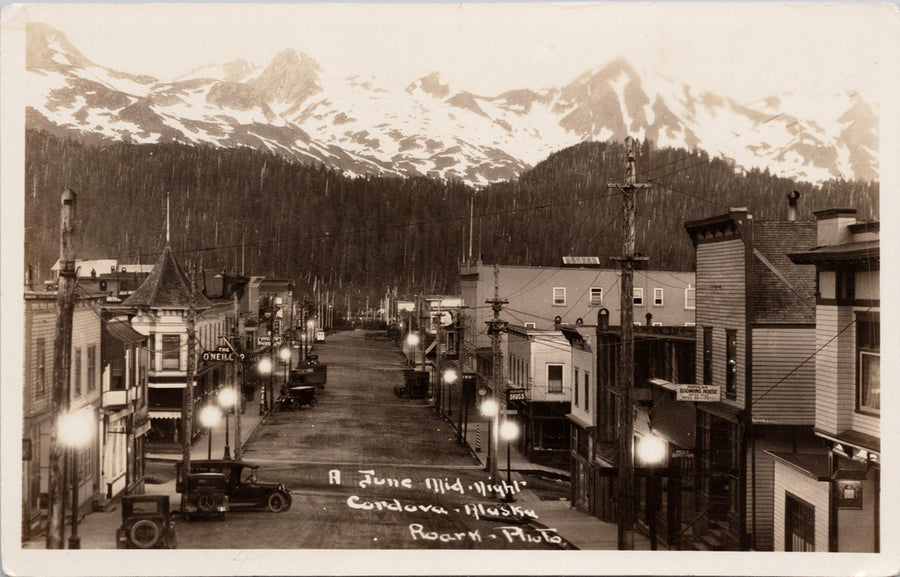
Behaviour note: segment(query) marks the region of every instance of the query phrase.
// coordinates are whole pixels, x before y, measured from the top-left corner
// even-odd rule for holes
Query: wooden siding
[[[850,308],[825,305],[818,305],[817,309],[816,350],[816,428],[832,434],[837,434],[850,428],[855,405],[855,331],[853,327],[843,330],[854,321],[854,316]]]
[[[546,401],[572,402],[572,380],[570,344],[562,335],[547,336],[538,336],[532,344],[531,366],[533,387],[531,401]],[[552,364],[562,365],[563,386],[562,393],[548,393],[547,366]]]
[[[774,466],[774,509],[773,514],[774,536],[773,544],[775,552],[785,552],[785,504],[786,492],[808,503],[814,507],[815,538],[815,552],[827,552],[829,543],[828,527],[829,523],[829,486],[827,482],[818,481],[789,465],[777,461]]]
[[[713,384],[721,386],[723,402],[725,400],[726,376],[726,329],[737,329],[737,351],[736,400],[728,403],[743,409],[745,369],[744,362],[746,345],[745,322],[746,318],[744,248],[743,242],[739,239],[719,242],[702,243],[697,246],[696,325],[700,327],[713,326]],[[696,382],[701,383],[703,379],[703,348],[702,329],[698,328],[696,363]]]
[[[756,549],[762,551],[771,551],[773,547],[774,524],[773,526],[775,484],[775,459],[764,451],[787,452],[814,452],[820,449],[820,441],[813,436],[812,431],[796,428],[756,426],[755,454],[756,458],[755,468],[756,512]],[[747,533],[753,533],[753,463],[751,457],[751,452],[748,447],[746,466],[747,470],[747,484],[746,488],[747,500]]]
[[[23,360],[24,368],[24,392],[26,400],[23,411],[26,417],[39,414],[49,410],[54,375],[56,327],[58,318],[55,295],[53,299],[27,300],[25,351]],[[77,407],[98,402],[100,394],[102,369],[100,356],[101,342],[101,324],[99,313],[90,307],[96,307],[97,303],[87,303],[81,300],[76,302],[73,313],[72,328],[72,347],[71,380],[75,380],[74,372],[77,365],[74,359],[74,352],[80,348],[82,356],[81,395],[73,398],[73,406]],[[36,348],[38,339],[43,339],[45,348],[44,391],[36,390],[37,366]],[[94,347],[94,380],[91,387],[87,381],[88,369],[87,355],[90,347]]]
[[[755,328],[753,335],[753,400],[752,415],[754,421],[773,424],[811,425],[815,423],[816,371],[814,358],[816,334],[815,328]]]
[[[572,402],[572,413],[589,422],[596,424],[591,407],[596,403],[595,395],[597,394],[595,384],[595,378],[593,366],[593,356],[592,352],[573,349],[572,354],[573,389]],[[589,375],[589,394],[590,398],[585,399],[584,390],[584,378],[585,374]],[[578,390],[578,404],[576,405],[574,401],[575,397],[574,390],[577,386]],[[574,377],[574,370],[578,368],[578,376],[577,383]]]

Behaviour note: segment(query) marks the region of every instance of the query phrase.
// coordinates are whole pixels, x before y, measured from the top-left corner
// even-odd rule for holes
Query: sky
[[[104,67],[170,80],[200,66],[243,58],[262,66],[285,48],[295,48],[309,55],[328,71],[343,75],[368,74],[400,87],[435,70],[454,86],[480,95],[493,96],[515,88],[541,89],[564,85],[582,73],[621,55],[639,67],[649,68],[695,87],[746,102],[785,92],[807,95],[837,87],[859,90],[874,99],[888,71],[889,54],[898,44],[896,6],[889,4],[847,3],[562,3],[461,3],[449,4],[423,3],[167,4],[28,4],[28,18],[56,26],[87,58]]]

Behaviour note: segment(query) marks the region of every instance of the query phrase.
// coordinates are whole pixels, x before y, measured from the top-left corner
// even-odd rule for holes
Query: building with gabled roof
[[[821,445],[811,432],[815,421],[815,369],[810,361],[816,349],[814,266],[793,263],[787,255],[812,245],[817,232],[814,221],[758,221],[743,207],[724,214],[684,223],[696,251],[696,384],[718,387],[719,396],[707,402],[694,401],[697,411],[694,460],[698,481],[694,488],[697,515],[685,532],[683,543],[701,548],[732,550],[772,550],[774,535],[774,452],[811,453]]]

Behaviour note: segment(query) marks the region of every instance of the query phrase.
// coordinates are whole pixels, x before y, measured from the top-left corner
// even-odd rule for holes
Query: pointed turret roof
[[[139,288],[122,303],[125,306],[173,309],[188,309],[191,301],[191,286],[190,281],[185,272],[175,257],[168,242],[151,272]],[[194,290],[193,305],[195,309],[203,309],[210,308],[211,304],[206,297],[201,294],[199,290]]]

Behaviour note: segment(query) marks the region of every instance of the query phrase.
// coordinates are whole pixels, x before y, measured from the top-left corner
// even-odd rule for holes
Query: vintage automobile
[[[285,410],[299,411],[303,407],[313,408],[317,406],[318,402],[315,395],[317,390],[315,386],[294,386],[283,390],[280,397],[275,401],[274,408],[276,411]]]
[[[182,502],[181,514],[184,519],[189,522],[193,516],[216,516],[220,519],[224,520],[229,507],[225,475],[221,473],[194,473],[187,476],[187,485],[188,489]],[[178,478],[175,483],[184,485],[183,479]],[[183,472],[180,467],[177,472],[180,476]]]
[[[315,342],[325,342],[325,332],[321,330],[317,330],[315,334]]]
[[[137,548],[142,549],[159,548],[172,549],[176,548],[176,537],[174,517],[174,512],[169,511],[169,495],[152,495],[144,494],[123,496],[121,502],[122,524],[116,533],[116,548]]]
[[[281,512],[286,511],[292,506],[292,499],[290,491],[282,483],[260,482],[257,477],[258,465],[241,461],[223,460],[191,460],[191,473],[218,473],[224,476],[229,509],[244,507],[263,508],[272,512]],[[182,477],[183,462],[177,462],[176,467],[176,491],[180,493],[184,492],[184,483],[179,481]]]

